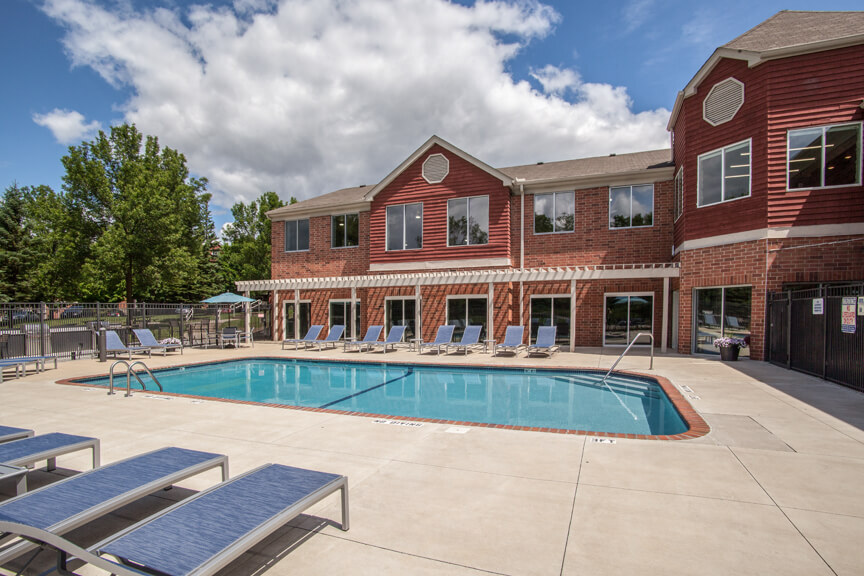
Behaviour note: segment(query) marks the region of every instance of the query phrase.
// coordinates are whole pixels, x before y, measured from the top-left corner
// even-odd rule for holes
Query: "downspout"
[[[519,183],[521,211],[520,236],[520,271],[524,269],[525,237],[525,214],[524,191],[524,184]],[[520,279],[519,312],[519,325],[523,327],[524,309],[524,281]]]

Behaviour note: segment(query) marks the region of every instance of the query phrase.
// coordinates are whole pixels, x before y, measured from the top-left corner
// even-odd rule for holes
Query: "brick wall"
[[[331,248],[331,219],[329,215],[309,218],[310,237],[309,251],[293,252],[284,252],[284,222],[278,221],[272,223],[272,241],[271,254],[272,260],[271,275],[272,279],[323,277],[332,277],[350,275],[361,275],[367,273],[369,258],[369,211],[359,213],[359,243],[358,247],[338,248]]]

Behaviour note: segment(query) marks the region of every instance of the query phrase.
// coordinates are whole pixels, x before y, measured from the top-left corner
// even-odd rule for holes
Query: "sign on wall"
[[[824,298],[814,298],[812,301],[812,315],[823,315],[824,311]]]
[[[857,297],[843,297],[841,307],[841,314],[842,332],[847,333],[854,334],[856,330]]]
[[[858,297],[858,310],[857,312],[858,316],[864,316],[864,297]]]

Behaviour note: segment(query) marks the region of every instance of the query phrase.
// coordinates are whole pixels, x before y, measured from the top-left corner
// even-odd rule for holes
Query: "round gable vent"
[[[441,183],[449,173],[449,161],[443,154],[437,153],[429,156],[424,162],[422,168],[422,174],[425,180],[429,183]]]
[[[727,122],[733,119],[744,102],[744,84],[734,78],[729,78],[714,85],[703,103],[703,117],[705,121],[714,126]]]

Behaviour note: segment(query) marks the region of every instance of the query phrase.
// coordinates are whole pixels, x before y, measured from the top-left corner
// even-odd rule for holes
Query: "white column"
[[[669,293],[670,281],[668,277],[664,277],[663,280],[662,314],[661,333],[661,353],[666,353],[667,349],[668,317]]]
[[[285,320],[283,311],[278,298],[278,291],[274,289],[272,292],[272,296],[271,300],[273,307],[271,311],[271,331],[273,340],[277,342],[283,340],[279,336],[277,328],[279,324],[279,318],[282,318],[283,333],[284,331]]]
[[[415,286],[415,325],[416,329],[415,338],[422,339],[422,304],[421,287],[419,284]]]
[[[350,308],[351,320],[351,325],[352,327],[350,336],[353,338],[357,338],[358,327],[355,322],[356,316],[356,287],[352,286],[351,291],[351,304]]]
[[[244,302],[245,319],[245,323],[244,330],[248,336],[251,331],[251,312],[249,302]],[[248,298],[249,297],[249,292],[250,291],[246,290],[243,295]]]
[[[299,289],[294,289],[294,332],[293,336],[289,336],[289,338],[299,339],[301,337],[299,334],[299,317],[300,293]]]
[[[577,281],[575,279],[571,281],[571,294],[570,317],[570,331],[569,335],[570,341],[570,351],[572,352],[575,347],[576,314],[575,310]]]
[[[494,314],[495,310],[494,301],[494,283],[490,282],[489,281],[488,286],[487,315],[488,325],[486,339],[495,339],[494,326]]]

